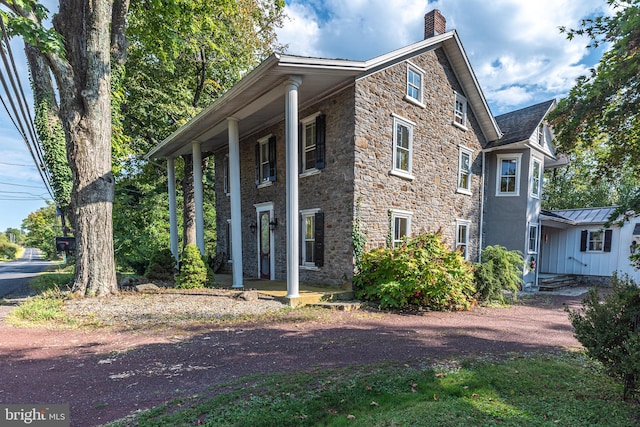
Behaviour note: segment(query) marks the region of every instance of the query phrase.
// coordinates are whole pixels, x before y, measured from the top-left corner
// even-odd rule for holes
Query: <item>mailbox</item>
[[[56,242],[56,249],[59,253],[63,251],[67,253],[74,252],[76,248],[75,237],[56,237],[55,244]]]

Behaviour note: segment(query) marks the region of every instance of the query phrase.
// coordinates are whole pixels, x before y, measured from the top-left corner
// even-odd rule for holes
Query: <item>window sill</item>
[[[316,271],[320,271],[320,268],[314,265],[313,266],[309,265],[300,265],[299,268],[301,270]]]
[[[456,191],[456,193],[471,196],[473,195],[472,191],[467,189],[462,188],[458,188]]]
[[[421,108],[425,109],[426,107],[426,105],[414,98],[410,97],[407,95],[406,94],[403,98],[404,100]]]
[[[230,197],[231,193],[229,192],[225,192],[225,195],[228,197]]]
[[[467,126],[463,125],[459,123],[454,120],[453,122],[452,120],[452,125],[453,125],[458,128],[462,130],[466,131],[468,130]]]
[[[321,172],[320,170],[316,168],[311,168],[313,169],[309,169],[300,174],[299,175],[300,178],[316,175],[320,174]]]
[[[540,199],[540,195],[534,194],[530,194],[530,197],[533,199]]]
[[[271,186],[273,185],[273,181],[265,181],[261,183],[256,187],[259,189]]]
[[[395,176],[406,180],[412,181],[416,178],[413,175],[403,171],[395,170],[391,170],[390,172],[389,170],[389,175]]]
[[[513,193],[496,193],[496,197],[518,197],[519,195],[519,193],[515,192]]]

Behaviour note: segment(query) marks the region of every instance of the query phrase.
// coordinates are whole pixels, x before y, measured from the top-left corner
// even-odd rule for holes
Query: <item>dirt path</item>
[[[296,323],[261,325],[243,329],[200,328],[187,334],[175,335],[170,332],[146,333],[142,332],[130,333],[65,331],[13,328],[0,320],[0,403],[71,403],[71,426],[95,426],[120,418],[136,410],[150,408],[174,397],[215,392],[216,385],[250,374],[336,367],[387,361],[409,362],[482,355],[502,355],[512,352],[536,352],[555,351],[578,346],[562,304],[577,306],[583,297],[554,295],[533,298],[512,307],[495,309],[479,308],[471,312],[406,315],[357,312],[333,312],[329,321],[303,321]]]

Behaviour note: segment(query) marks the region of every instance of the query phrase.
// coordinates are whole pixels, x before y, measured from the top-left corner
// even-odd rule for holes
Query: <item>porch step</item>
[[[539,291],[553,291],[566,288],[573,287],[578,285],[575,276],[571,275],[560,275],[541,279],[539,282]]]
[[[342,290],[318,292],[305,290],[299,292],[299,296],[295,298],[286,298],[286,291],[279,292],[267,291],[259,291],[257,292],[270,296],[286,303],[292,307],[298,307],[306,305],[311,305],[342,301],[347,301],[353,299],[353,291]]]
[[[330,309],[334,311],[352,311],[359,310],[361,306],[361,303],[357,301],[346,301],[342,302],[322,302],[311,304],[309,304],[310,306]]]

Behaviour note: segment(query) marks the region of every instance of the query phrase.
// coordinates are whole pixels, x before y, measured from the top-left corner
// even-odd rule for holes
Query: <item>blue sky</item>
[[[586,49],[587,40],[575,39],[570,42],[559,31],[560,25],[576,29],[581,19],[603,11],[606,6],[605,0],[428,0],[287,0],[286,12],[288,16],[282,29],[278,30],[279,41],[287,46],[286,53],[318,57],[366,60],[423,39],[423,14],[434,8],[439,9],[447,20],[447,29],[456,29],[493,113],[497,115],[552,98],[560,98],[568,92],[577,77],[584,74],[599,61],[601,52],[591,52]],[[6,112],[0,108],[0,232],[9,227],[19,227],[28,214],[44,206],[47,195],[25,145],[9,121]],[[23,77],[23,85],[28,85],[26,68],[22,64],[19,72]],[[22,53],[20,43],[14,43],[14,54]]]

